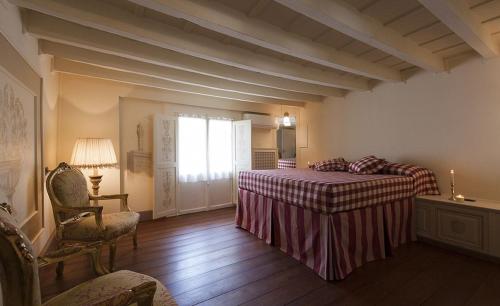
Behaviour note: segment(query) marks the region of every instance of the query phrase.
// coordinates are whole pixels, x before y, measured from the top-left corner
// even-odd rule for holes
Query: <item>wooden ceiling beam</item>
[[[185,84],[169,81],[153,77],[105,68],[88,64],[68,60],[54,57],[53,70],[59,72],[109,80],[136,85],[194,94],[233,100],[248,102],[272,104],[298,106],[304,106],[303,102],[288,101],[284,100],[243,94],[234,92],[230,92]]]
[[[320,102],[324,99],[322,96],[286,91],[272,88],[248,84],[232,81],[167,67],[142,62],[104,53],[44,40],[39,40],[39,46],[40,52],[46,54],[50,54],[56,57],[90,64],[128,72],[159,78],[179,83],[204,87],[213,89],[271,98],[304,102]]]
[[[389,67],[364,60],[346,52],[339,51],[331,47],[314,42],[304,37],[291,33],[273,25],[257,19],[249,17],[243,13],[223,5],[215,1],[167,0],[130,0],[130,1],[161,13],[187,20],[200,26],[264,48],[292,56],[324,66],[375,79],[387,81],[401,81],[401,76],[399,71],[391,69]]]
[[[435,16],[451,30],[461,38],[484,58],[491,58],[499,55],[499,48],[488,31],[481,23],[473,13],[465,0],[418,0],[424,6]]]
[[[259,14],[263,12],[266,7],[268,6],[271,1],[272,0],[258,0],[254,6],[248,11],[247,16],[252,17],[258,16]]]
[[[367,15],[360,12],[343,1],[338,0],[334,1],[330,0],[275,0],[283,5],[333,29],[380,50],[423,69],[438,72],[444,70],[444,63],[442,59],[416,43],[410,39],[404,37],[394,30],[384,26],[383,24]]]
[[[251,71],[319,85],[337,87],[353,90],[366,90],[370,88],[368,80],[351,77],[344,77],[333,71],[324,71],[320,69],[311,67],[305,67],[297,63],[284,61],[267,55],[257,54],[246,49],[226,44],[199,34],[189,33],[177,28],[155,20],[138,16],[128,11],[101,1],[92,0],[78,1],[34,0],[9,0],[13,3],[21,7],[36,11],[83,25],[162,48],[171,50],[207,60]]]
[[[38,38],[83,48],[152,64],[179,69],[200,74],[243,83],[294,92],[325,96],[343,96],[347,91],[341,89],[281,78],[229,66],[191,56],[139,42],[116,35],[86,27],[32,11],[25,11],[23,15],[24,26],[27,32]]]

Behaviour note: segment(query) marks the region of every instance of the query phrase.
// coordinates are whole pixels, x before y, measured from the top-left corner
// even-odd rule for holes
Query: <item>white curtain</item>
[[[230,120],[216,119],[209,119],[192,117],[180,116],[178,121],[179,131],[178,139],[179,149],[179,178],[180,182],[194,182],[210,180],[228,179],[232,177],[232,124]],[[207,131],[207,122],[208,124],[208,134]]]
[[[228,120],[209,119],[208,147],[209,175],[210,180],[225,179],[232,177],[232,122]]]
[[[179,180],[182,182],[190,182],[205,181],[207,177],[207,120],[203,118],[185,117],[179,117],[178,124],[179,133],[178,137],[179,151]]]

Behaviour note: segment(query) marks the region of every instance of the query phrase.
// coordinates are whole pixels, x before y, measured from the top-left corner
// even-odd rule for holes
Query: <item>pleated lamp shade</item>
[[[117,165],[117,160],[113,145],[110,139],[96,138],[78,138],[74,146],[70,164],[81,168],[100,168],[111,167]]]

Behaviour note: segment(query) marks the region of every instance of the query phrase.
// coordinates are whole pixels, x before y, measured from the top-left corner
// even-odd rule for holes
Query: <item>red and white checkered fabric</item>
[[[349,163],[342,158],[335,158],[337,159],[332,159],[321,161],[314,163],[314,170],[319,171],[347,171]]]
[[[380,171],[384,166],[387,162],[383,159],[378,158],[372,155],[371,156],[367,156],[349,164],[349,171],[350,173],[361,174],[374,174]]]
[[[242,171],[239,175],[239,188],[245,189],[273,199],[279,200],[299,207],[303,207],[314,211],[328,213],[350,210],[393,201],[414,196],[414,179],[410,177],[391,175],[359,175],[346,172],[320,172],[309,169],[292,169],[282,170],[277,169],[273,170],[264,170]]]
[[[296,168],[296,160],[295,158],[291,158],[289,159],[279,159],[278,162],[278,169]]]
[[[435,175],[432,171],[426,168],[421,167],[408,164],[394,163],[386,163],[380,172],[381,174],[400,175],[412,177],[414,181],[414,190],[416,195],[439,195],[440,193]]]

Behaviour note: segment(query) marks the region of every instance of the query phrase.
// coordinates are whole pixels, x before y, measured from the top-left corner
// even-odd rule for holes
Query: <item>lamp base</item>
[[[99,189],[100,187],[99,185],[102,180],[102,176],[104,175],[90,175],[89,177],[92,184],[93,195],[96,196],[98,196]],[[98,204],[98,200],[94,200],[94,206],[97,206]]]

